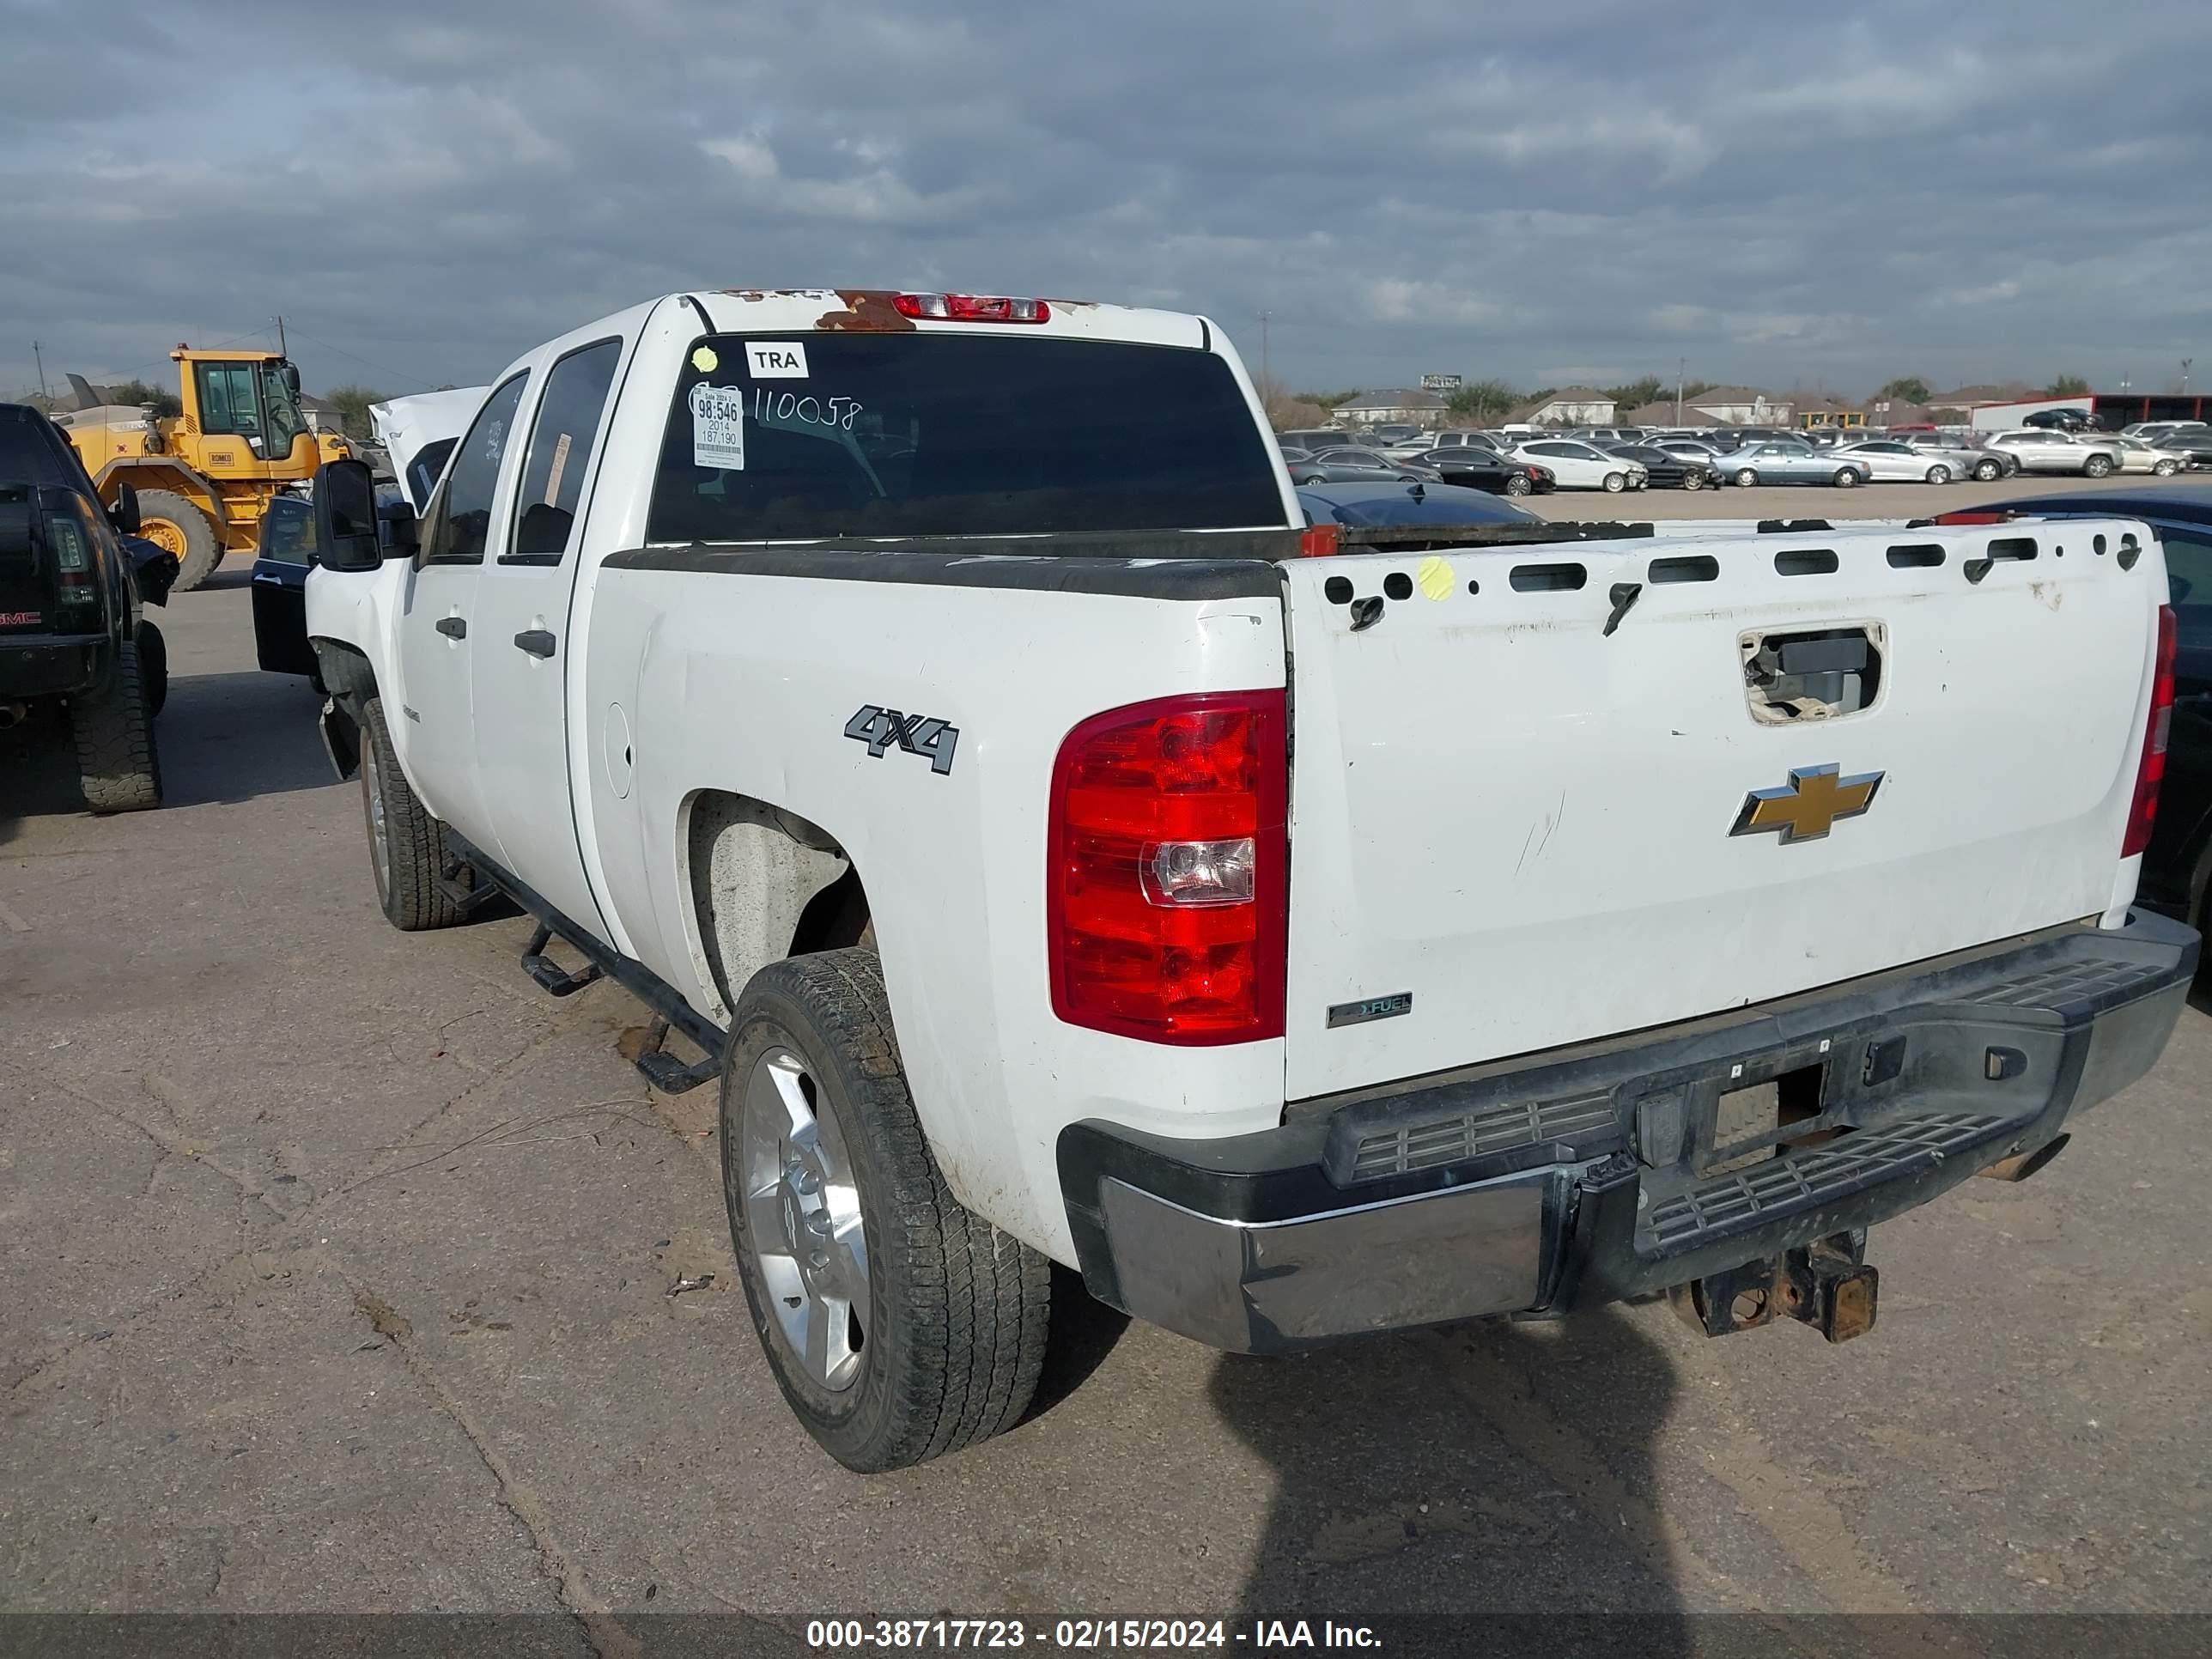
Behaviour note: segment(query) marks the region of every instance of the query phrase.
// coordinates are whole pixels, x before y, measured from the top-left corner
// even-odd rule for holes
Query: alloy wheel
[[[848,1389],[860,1378],[869,1310],[868,1247],[853,1164],[833,1115],[820,1108],[820,1092],[805,1060],[787,1047],[766,1050],[755,1064],[744,1091],[741,1153],[747,1233],[779,1335],[813,1382],[831,1393]]]

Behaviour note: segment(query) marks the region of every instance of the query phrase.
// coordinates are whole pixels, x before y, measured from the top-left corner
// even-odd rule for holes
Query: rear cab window
[[[1286,523],[1273,449],[1225,360],[1205,350],[1152,344],[959,333],[862,335],[819,332],[796,337],[702,336],[686,353],[665,429],[648,518],[647,539],[657,542],[769,541],[913,536],[977,536],[1277,527]]]

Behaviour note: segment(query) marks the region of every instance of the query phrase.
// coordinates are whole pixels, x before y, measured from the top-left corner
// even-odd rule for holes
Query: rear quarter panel
[[[915,1103],[949,1183],[969,1208],[1064,1261],[1073,1261],[1053,1153],[1060,1128],[1088,1115],[1178,1135],[1237,1133],[1279,1121],[1284,1077],[1280,1041],[1206,1048],[1166,1048],[1060,1024],[1050,1008],[1044,916],[1049,774],[1062,737],[1082,719],[1109,708],[1177,692],[1280,687],[1285,678],[1279,598],[1198,601],[610,567],[599,571],[587,651],[581,792],[628,950],[712,1018],[719,999],[701,968],[684,861],[688,804],[703,788],[773,802],[826,829],[851,857],[866,889]],[[864,704],[944,720],[958,731],[949,773],[894,747],[878,758],[844,729]],[[609,733],[632,732],[633,775],[626,782],[608,765]]]

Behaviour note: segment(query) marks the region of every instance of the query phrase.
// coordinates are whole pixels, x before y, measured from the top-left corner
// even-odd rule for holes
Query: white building
[[[1772,427],[1789,425],[1794,417],[1794,406],[1788,401],[1778,399],[1758,388],[1741,386],[1720,386],[1683,399],[1684,420],[1721,425]]]
[[[1434,392],[1411,388],[1386,388],[1365,392],[1331,412],[1334,419],[1349,426],[1403,422],[1431,427],[1440,423],[1447,410],[1446,400]]]
[[[1576,386],[1553,392],[1511,412],[1510,423],[1532,427],[1611,425],[1615,420],[1616,400],[1606,393],[1588,387]]]

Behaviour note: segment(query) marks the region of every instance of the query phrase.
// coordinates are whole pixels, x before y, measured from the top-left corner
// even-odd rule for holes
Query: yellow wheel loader
[[[106,503],[113,506],[125,483],[137,489],[143,535],[177,556],[181,568],[173,591],[186,591],[204,580],[228,551],[252,552],[268,501],[288,485],[311,479],[324,453],[301,413],[297,369],[283,356],[262,352],[194,350],[181,344],[169,355],[179,364],[181,414],[161,419],[137,407],[106,404],[79,376],[70,376],[80,408],[58,415]]]

